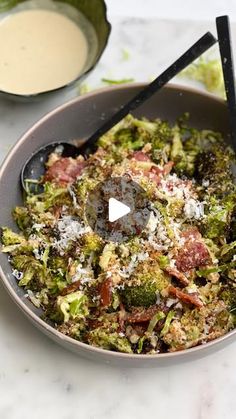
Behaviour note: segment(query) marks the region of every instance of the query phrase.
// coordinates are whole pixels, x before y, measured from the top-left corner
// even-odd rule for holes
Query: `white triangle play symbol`
[[[130,213],[130,208],[126,205],[123,203],[119,201],[114,198],[110,198],[109,201],[109,212],[108,216],[109,218],[109,222],[113,222],[126,215],[129,213]]]

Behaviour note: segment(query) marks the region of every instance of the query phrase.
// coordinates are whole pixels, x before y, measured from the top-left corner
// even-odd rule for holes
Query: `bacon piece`
[[[187,277],[181,272],[176,269],[177,268],[166,267],[165,270],[169,275],[173,276],[178,279],[180,283],[184,286],[185,286],[189,285],[189,281]]]
[[[172,161],[170,161],[163,166],[164,167],[158,167],[154,165],[153,165],[149,171],[150,172],[148,172],[144,174],[148,177],[158,185],[160,182],[163,176],[165,176],[170,173],[174,164]]]
[[[57,184],[66,185],[73,182],[82,172],[87,163],[84,161],[67,157],[63,157],[56,161],[48,168],[44,177],[44,182],[49,181]]]
[[[179,188],[180,190],[184,189],[188,189],[190,191],[192,187],[192,181],[190,180],[185,180],[177,178],[178,179],[172,180],[168,180],[167,178],[166,186],[167,190],[171,192],[173,192],[174,187],[175,188]]]
[[[59,207],[57,206],[53,208],[53,214],[56,220],[58,220],[60,218],[62,211],[62,207]]]
[[[200,233],[196,227],[191,227],[183,232],[182,236],[185,240],[184,246],[178,251],[176,258],[176,266],[178,270],[182,272],[186,272],[194,268],[207,265],[211,260],[209,252],[205,244],[201,239],[202,237]]]
[[[142,151],[134,151],[132,155],[132,159],[135,159],[137,161],[148,161],[150,162],[151,160],[149,156],[147,154]]]
[[[107,278],[102,284],[100,290],[100,295],[101,299],[100,300],[103,307],[109,307],[112,301],[112,282],[111,278]]]
[[[162,177],[165,176],[170,173],[174,164],[174,162],[170,161],[163,166],[164,167],[159,167],[154,164],[150,167],[148,168],[143,168],[142,171],[143,175],[147,177],[158,185],[160,182]],[[136,151],[132,153],[131,159],[141,162],[148,162],[152,164],[152,160],[151,159],[145,152],[141,151]],[[139,173],[141,169],[136,169],[135,166],[133,169],[132,167],[133,173]]]
[[[65,296],[69,294],[78,290],[80,286],[81,283],[80,280],[78,280],[76,281],[71,284],[67,286],[61,291],[60,295]]]
[[[160,184],[161,180],[161,172],[157,173],[159,171],[155,170],[156,171],[152,170],[153,168],[147,173],[144,174],[147,176],[147,177],[158,185]]]
[[[210,256],[208,250],[204,244],[205,243],[203,243],[199,241],[192,242],[194,241],[189,241],[185,244],[184,248],[180,249],[177,255],[176,260],[176,266],[179,271],[186,272],[194,268],[201,266],[203,266],[210,262]]]
[[[186,242],[188,240],[195,240],[200,239],[202,238],[201,234],[198,229],[197,227],[190,227],[182,232],[181,236],[185,238]]]
[[[194,305],[199,308],[203,306],[203,302],[200,300],[196,294],[188,294],[171,285],[170,285],[168,289],[169,294],[170,294],[176,297],[183,302],[187,304],[191,304]]]
[[[143,336],[147,329],[147,325],[142,323],[140,324],[136,323],[132,325],[133,330],[137,333],[137,335],[141,336],[139,337]]]
[[[169,162],[165,164],[162,171],[163,175],[165,175],[165,176],[170,173],[174,165],[174,162],[173,161],[169,161]]]
[[[157,311],[162,310],[157,304],[146,309],[134,309],[132,313],[128,314],[127,313],[126,321],[129,323],[141,323],[150,321]]]

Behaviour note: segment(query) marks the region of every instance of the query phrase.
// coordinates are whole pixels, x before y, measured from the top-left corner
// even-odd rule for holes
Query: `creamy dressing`
[[[77,78],[84,69],[88,54],[88,46],[86,38],[83,32],[77,24],[70,19],[63,15],[53,11],[36,9],[22,11],[6,17],[0,23],[0,90],[11,93],[28,95],[55,89],[67,84]]]

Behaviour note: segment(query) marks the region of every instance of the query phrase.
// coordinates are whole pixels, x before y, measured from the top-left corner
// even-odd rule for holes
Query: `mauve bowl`
[[[42,118],[22,136],[9,153],[0,169],[0,194],[1,198],[0,221],[0,226],[9,226],[15,229],[15,225],[11,215],[12,208],[22,204],[22,198],[20,182],[20,174],[22,166],[34,151],[50,142],[63,140],[70,141],[86,138],[91,134],[122,105],[135,95],[145,85],[141,84],[133,84],[109,88],[97,91],[78,98],[59,107]],[[59,344],[84,357],[95,360],[122,366],[140,367],[169,365],[177,362],[189,360],[205,355],[224,346],[235,338],[236,329],[213,341],[193,348],[178,352],[153,355],[133,355],[114,352],[93,347],[77,341],[58,332],[52,326],[41,319],[41,311],[33,306],[25,296],[25,291],[18,287],[16,280],[11,272],[11,268],[6,255],[0,252],[0,272],[1,280],[14,302],[37,327]],[[185,112],[190,112],[190,124],[194,127],[202,129],[211,129],[222,132],[226,139],[228,135],[228,124],[227,109],[224,101],[209,94],[200,92],[190,88],[174,85],[168,85],[137,110],[134,114],[139,117],[145,116],[152,119],[158,117],[166,119],[172,123]]]

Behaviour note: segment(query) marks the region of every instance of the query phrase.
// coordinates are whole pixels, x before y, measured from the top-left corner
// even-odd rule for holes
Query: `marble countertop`
[[[40,419],[44,418],[57,419],[140,419],[146,418],[171,419],[234,419],[236,409],[236,376],[234,370],[236,366],[236,342],[222,350],[202,359],[169,367],[146,369],[120,369],[87,361],[74,355],[59,347],[33,327],[13,303],[0,284],[0,419]],[[93,88],[101,85],[100,77],[118,78],[133,77],[137,80],[149,80],[182,52],[204,31],[210,26],[206,23],[147,20],[140,17],[132,18],[111,16],[113,31],[109,45],[96,70],[89,76],[87,83]],[[46,112],[78,94],[78,89],[46,101],[30,104],[23,104],[0,100],[0,159],[2,160],[10,146],[14,144],[21,134]],[[124,49],[130,52],[129,60],[125,60]]]

